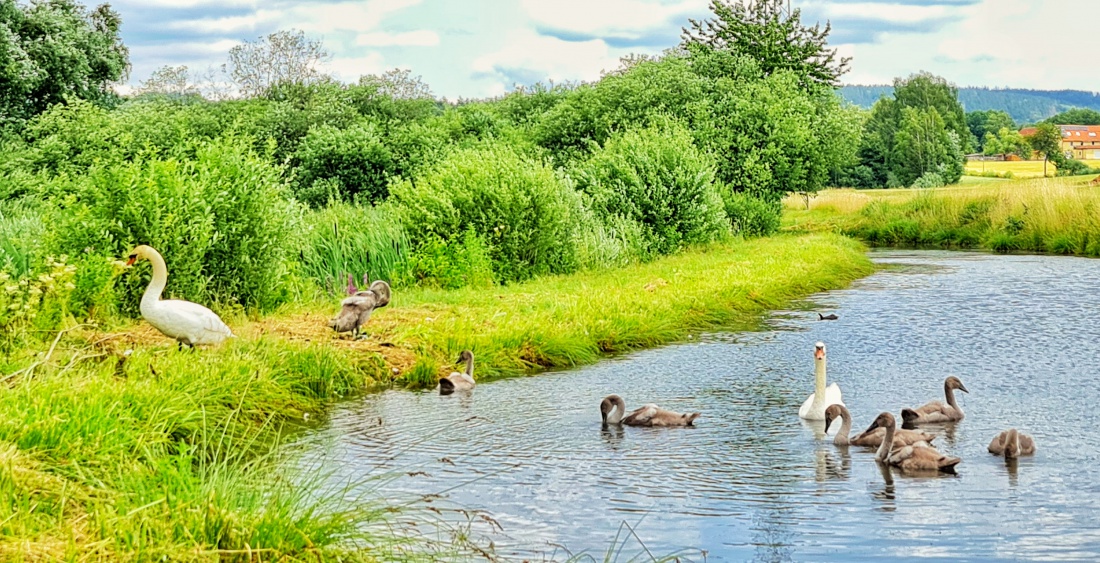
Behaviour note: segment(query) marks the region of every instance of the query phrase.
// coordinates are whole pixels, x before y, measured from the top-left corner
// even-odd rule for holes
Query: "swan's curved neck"
[[[150,249],[146,251],[146,256],[151,263],[153,272],[151,281],[143,295],[140,305],[143,308],[156,305],[160,300],[167,281],[167,270],[165,262],[162,256],[156,250]]]
[[[837,434],[834,439],[834,445],[845,446],[849,445],[849,436],[852,424],[850,413],[845,409],[841,409],[842,417],[842,424]]]
[[[466,364],[466,368],[465,372],[472,380],[473,376],[473,364],[474,360],[472,355],[467,357]]]
[[[892,447],[895,430],[894,426],[885,426],[885,434],[882,442],[876,452],[875,459],[878,461],[886,461],[889,456],[890,451]]]
[[[815,387],[814,398],[812,404],[815,408],[823,404],[825,399],[826,383],[826,358],[815,359]]]
[[[945,384],[945,396],[947,404],[949,405],[961,414],[962,410],[957,403],[956,400],[953,388]]]
[[[620,398],[613,401],[613,409],[608,415],[607,422],[611,424],[616,424],[620,423],[625,413],[625,402]]]

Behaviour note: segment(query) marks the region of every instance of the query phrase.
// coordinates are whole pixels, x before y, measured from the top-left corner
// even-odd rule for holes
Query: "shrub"
[[[577,187],[590,196],[594,211],[602,218],[620,215],[639,224],[648,251],[657,254],[670,254],[687,244],[711,241],[728,232],[722,201],[714,182],[714,162],[695,148],[688,132],[675,122],[665,120],[663,125],[628,132],[611,137],[604,146],[572,171]]]
[[[584,214],[583,227],[578,230],[577,247],[579,268],[586,270],[595,270],[616,268],[643,261],[647,256],[642,225],[619,215],[612,215],[603,220],[587,209]]]
[[[431,286],[452,289],[463,287],[486,287],[494,284],[492,265],[489,248],[481,236],[477,235],[472,228],[466,230],[461,238],[453,238],[449,241],[435,236],[422,242],[411,255],[406,263],[402,278],[405,283]]]
[[[252,152],[246,139],[221,139],[196,143],[194,161],[140,156],[133,161],[92,166],[87,174],[76,177],[60,176],[47,184],[44,194],[52,203],[49,219],[53,225],[48,244],[55,252],[73,255],[83,253],[118,258],[137,244],[148,244],[164,254],[171,276],[166,294],[181,296],[194,301],[239,305],[266,311],[282,301],[286,268],[294,247],[291,236],[300,218],[297,206],[288,200],[281,170]],[[121,294],[123,310],[133,312],[148,280],[146,276],[125,276]]]
[[[346,129],[325,125],[311,129],[296,152],[299,198],[315,207],[328,202],[317,197],[331,190],[319,190],[313,185],[320,181],[338,181],[339,192],[344,200],[372,203],[383,201],[388,194],[387,183],[395,171],[394,159],[390,150],[383,142],[375,126],[368,122],[361,122]]]
[[[931,188],[942,187],[946,185],[944,178],[940,173],[933,171],[928,171],[915,180],[911,186],[913,188]]]
[[[781,216],[781,204],[766,201],[743,192],[735,192],[726,189],[723,194],[726,215],[729,217],[734,232],[746,237],[768,236],[776,232],[780,226]]]
[[[576,268],[575,234],[579,224],[581,207],[579,195],[551,169],[519,154],[511,147],[496,142],[457,150],[426,170],[415,179],[398,182],[392,186],[393,195],[401,210],[403,222],[411,241],[417,246],[436,239],[449,243],[462,238],[470,228],[488,244],[496,280],[505,282],[518,281],[542,274],[569,272]]]

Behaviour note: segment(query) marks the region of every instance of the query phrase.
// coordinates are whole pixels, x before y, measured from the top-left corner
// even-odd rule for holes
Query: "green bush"
[[[781,218],[781,204],[764,200],[742,192],[734,192],[730,190],[723,190],[723,198],[726,214],[729,218],[734,232],[746,237],[768,236],[776,232],[780,226]]]
[[[603,219],[618,215],[640,224],[647,250],[654,254],[670,254],[688,244],[712,241],[728,232],[722,199],[714,183],[714,167],[711,159],[696,149],[688,132],[675,122],[665,119],[662,125],[627,132],[611,137],[603,147],[573,169],[577,188],[590,195],[593,210]]]
[[[318,190],[314,187],[315,182],[337,181],[344,200],[372,203],[383,201],[388,195],[387,183],[396,170],[393,154],[383,141],[375,125],[368,122],[361,122],[345,129],[325,125],[311,129],[295,153],[295,159],[298,163],[297,174],[299,187],[297,193],[301,200],[314,206],[322,205],[328,202],[317,198],[331,189]]]
[[[196,142],[194,161],[140,156],[133,161],[92,166],[86,174],[76,177],[60,176],[46,184],[44,196],[50,199],[48,248],[59,254],[121,257],[138,243],[151,245],[164,255],[170,274],[166,295],[183,297],[193,301],[240,305],[250,309],[268,310],[285,299],[286,274],[301,213],[288,198],[281,170],[252,152],[248,141],[241,138]],[[126,275],[120,290],[123,311],[133,312],[148,280],[148,275]],[[77,277],[92,275],[82,271]]]
[[[488,287],[494,284],[492,262],[488,245],[471,229],[467,229],[461,238],[452,238],[449,242],[435,236],[422,242],[411,255],[406,263],[402,278],[406,285],[417,284],[452,289],[463,287]]]
[[[942,187],[946,185],[944,178],[941,174],[935,171],[928,171],[915,180],[911,186],[913,188],[931,188]]]
[[[470,228],[488,244],[495,278],[503,282],[518,281],[542,274],[568,272],[577,269],[575,237],[580,220],[581,206],[579,195],[551,169],[516,152],[512,147],[495,142],[476,147],[456,150],[412,180],[399,181],[392,186],[392,192],[401,211],[406,231],[416,247],[436,238],[450,244],[463,238]]]

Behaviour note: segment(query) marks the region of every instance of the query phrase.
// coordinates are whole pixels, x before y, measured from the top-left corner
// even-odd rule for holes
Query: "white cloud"
[[[823,7],[828,18],[840,18],[844,17],[870,19],[896,23],[916,23],[943,18],[959,8],[951,8],[941,5],[920,6],[915,5],[870,3],[826,3]]]
[[[360,76],[370,74],[380,74],[387,70],[384,57],[380,53],[373,52],[357,57],[336,57],[324,65],[324,70],[333,73],[341,80],[347,82],[357,82]]]
[[[508,33],[505,48],[474,58],[471,69],[479,73],[495,74],[502,78],[507,77],[504,71],[516,69],[537,73],[551,80],[557,81],[597,79],[602,71],[617,68],[619,62],[617,56],[613,55],[605,42],[601,40],[575,42],[544,36],[529,30],[519,30]]]
[[[419,30],[408,32],[399,33],[373,32],[359,34],[355,40],[355,44],[361,46],[381,47],[394,46],[437,46],[440,42],[439,36],[435,31],[427,30]]]
[[[669,21],[686,14],[697,13],[707,8],[706,0],[676,0],[672,2],[658,2],[642,0],[523,0],[522,5],[535,24],[557,29],[588,34],[610,34],[614,35],[635,34],[668,25]]]

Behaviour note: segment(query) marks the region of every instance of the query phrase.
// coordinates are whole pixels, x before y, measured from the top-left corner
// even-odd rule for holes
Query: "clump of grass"
[[[301,264],[305,274],[330,293],[341,294],[346,286],[348,273],[353,275],[358,286],[364,274],[369,275],[371,280],[381,279],[391,281],[396,278],[407,260],[409,243],[401,224],[392,208],[385,206],[363,206],[346,203],[334,203],[328,207],[308,213],[306,220],[310,233],[301,255]]]
[[[322,410],[328,400],[357,391],[382,374],[366,371],[338,349],[321,346],[304,347],[265,340],[233,342],[220,349],[178,352],[173,348],[137,349],[127,356],[102,341],[88,346],[76,337],[64,339],[40,360],[6,376],[0,394],[0,528],[0,559],[219,560],[251,559],[301,561],[342,557],[346,560],[370,559],[352,552],[349,537],[362,545],[385,544],[394,532],[363,532],[374,524],[390,525],[394,516],[379,506],[351,506],[338,495],[316,495],[314,490],[292,486],[277,470],[276,445],[285,424]]]

